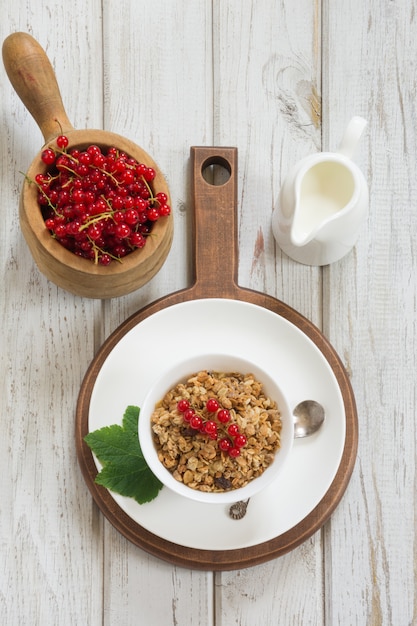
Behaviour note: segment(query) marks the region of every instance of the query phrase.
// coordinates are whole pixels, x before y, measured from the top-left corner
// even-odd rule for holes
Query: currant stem
[[[148,182],[143,175],[141,177],[150,195],[150,198],[149,200],[152,204],[153,203],[157,200],[156,199],[153,194],[153,192]]]
[[[122,263],[122,259],[114,255],[109,252],[104,250],[98,246],[96,244],[87,234],[87,237],[91,244],[95,254],[94,264],[98,264],[98,258],[99,260],[98,254],[108,254],[112,259]]]
[[[22,174],[23,174],[25,178],[30,184],[34,184],[43,195],[46,199],[49,207],[54,211],[55,215],[58,215],[58,213],[55,206],[50,200],[47,194],[42,188],[40,184],[33,180],[24,173],[22,172],[18,172]]]

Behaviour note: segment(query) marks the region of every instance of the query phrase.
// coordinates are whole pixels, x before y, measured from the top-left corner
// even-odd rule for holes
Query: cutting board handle
[[[194,256],[195,282],[192,289],[194,297],[237,297],[238,288],[237,283],[238,252],[237,237],[237,148],[229,147],[191,147],[192,183],[192,195],[194,203]]]

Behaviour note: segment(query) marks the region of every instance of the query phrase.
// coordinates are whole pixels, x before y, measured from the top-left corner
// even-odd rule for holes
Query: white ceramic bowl
[[[172,368],[162,372],[158,378],[151,386],[141,406],[138,431],[140,445],[145,459],[152,472],[165,486],[177,494],[196,501],[214,504],[224,504],[246,499],[253,496],[274,481],[282,469],[291,451],[294,437],[293,418],[286,398],[278,383],[257,364],[236,356],[224,354],[205,354],[179,362]],[[281,446],[275,455],[274,460],[261,476],[250,481],[245,487],[219,493],[208,493],[193,489],[178,481],[172,475],[163,465],[158,458],[152,435],[151,416],[157,404],[171,388],[191,375],[205,369],[214,371],[252,373],[264,386],[264,392],[276,402],[281,413],[282,426],[281,437]]]

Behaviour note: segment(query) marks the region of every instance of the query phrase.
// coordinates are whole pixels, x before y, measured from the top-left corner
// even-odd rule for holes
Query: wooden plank
[[[271,214],[276,204],[281,183],[291,166],[304,156],[320,149],[321,134],[320,99],[320,8],[318,3],[286,4],[264,1],[242,3],[235,1],[214,3],[215,113],[215,137],[225,145],[236,145],[239,150],[238,202],[239,206],[239,284],[276,296],[305,315],[317,325],[321,324],[321,271],[295,263],[283,254],[276,245],[271,232]],[[223,624],[237,623],[242,624],[302,623],[299,598],[303,597],[303,610],[308,623],[321,624],[322,608],[318,600],[322,583],[322,561],[320,533],[288,555],[253,569],[216,574],[216,623]]]
[[[322,567],[321,544],[319,537],[313,537],[294,551],[268,563],[232,573],[216,573],[215,584],[217,590],[215,610],[216,624],[230,624],[232,619],[240,626],[248,626],[268,624],[274,625],[283,623],[323,625],[323,609],[320,595],[317,591],[317,580],[322,580]],[[289,593],[288,597],[282,596],[284,592]]]
[[[139,309],[164,295],[187,286],[192,278],[188,265],[192,247],[188,236],[191,226],[189,152],[191,144],[203,144],[212,142],[212,103],[211,82],[205,78],[211,75],[211,5],[203,0],[181,3],[152,2],[152,6],[141,0],[130,3],[105,3],[103,16],[105,96],[105,122],[107,127],[132,139],[152,156],[166,175],[171,194],[174,217],[174,241],[166,262],[156,277],[146,285],[129,296],[104,303],[104,336],[108,336],[118,325]],[[128,542],[106,524],[106,580],[104,588],[106,623],[113,624],[115,615],[123,615],[123,624],[136,624],[139,616],[144,623],[212,624],[213,574],[175,567],[151,556]],[[121,569],[130,583],[122,589],[115,584]],[[123,87],[119,82],[123,75]]]
[[[104,624],[112,625],[116,622],[127,626],[139,624],[181,624],[185,623],[195,626],[213,623],[213,614],[212,601],[214,593],[213,586],[213,574],[209,572],[204,573],[170,565],[161,559],[150,556],[124,539],[120,534],[106,523],[106,545],[111,547],[112,566],[106,568],[105,575],[103,603],[104,607]]]
[[[2,513],[0,517],[0,531],[3,574],[0,578],[0,622],[9,624],[100,623],[102,566],[101,559],[102,524],[78,469],[74,443],[74,402],[82,376],[94,351],[94,323],[98,308],[96,303],[71,296],[46,280],[37,269],[22,236],[18,221],[18,203],[23,174],[43,142],[38,128],[15,94],[3,70],[0,76],[2,99],[2,137],[0,159],[2,186],[2,215],[7,227],[1,229],[2,280],[0,284],[0,300],[2,309],[1,370],[2,430],[0,464],[2,480]],[[47,50],[55,67],[68,110],[78,124],[101,123],[101,99],[90,98],[88,94],[101,92],[101,75],[86,67],[85,58],[96,55],[100,59],[101,37],[96,38],[93,26],[100,18],[100,3],[66,5],[59,2],[20,4],[6,0],[2,7],[5,18],[0,23],[1,41],[14,30],[30,31]],[[82,13],[83,29],[72,17]],[[97,586],[85,585],[90,580],[97,580]]]
[[[326,50],[323,80],[328,112],[325,132],[326,140],[333,148],[352,114],[363,115],[370,123],[355,159],[366,175],[370,190],[370,212],[355,250],[339,263],[328,269],[325,286],[326,309],[325,330],[351,371],[351,379],[356,394],[360,424],[359,459],[350,488],[327,530],[326,541],[326,584],[331,591],[325,602],[328,623],[375,624],[381,626],[416,623],[416,553],[411,547],[415,542],[416,470],[415,383],[417,338],[416,327],[416,179],[415,92],[415,62],[417,34],[413,3],[353,3],[329,2],[326,11],[324,39]]]

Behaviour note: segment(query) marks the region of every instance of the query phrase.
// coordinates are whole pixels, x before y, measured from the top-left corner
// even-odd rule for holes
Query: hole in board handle
[[[229,181],[231,174],[231,167],[229,162],[225,159],[219,156],[214,156],[209,158],[202,164],[201,171],[204,180],[209,184],[215,186],[222,186]]]

